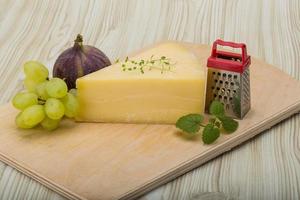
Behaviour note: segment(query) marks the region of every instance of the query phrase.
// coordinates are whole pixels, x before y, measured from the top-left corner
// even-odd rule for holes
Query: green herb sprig
[[[218,101],[213,101],[210,106],[209,111],[209,112],[212,116],[209,118],[209,122],[207,124],[203,124],[204,118],[201,114],[189,114],[182,117],[178,119],[176,123],[176,127],[189,134],[193,134],[195,135],[200,133],[200,130],[202,130],[202,139],[205,144],[210,144],[214,142],[219,138],[221,130],[222,129],[227,133],[232,133],[236,131],[238,127],[238,122],[230,117],[226,116],[223,104]]]
[[[171,60],[165,56],[162,56],[158,58],[155,58],[153,54],[149,59],[131,60],[127,57],[126,58],[124,62],[121,62],[121,65],[122,71],[133,71],[137,70],[144,74],[146,69],[147,70],[150,71],[154,69],[156,70],[160,70],[162,74],[167,71],[171,71],[171,69],[174,65],[176,63],[171,63]],[[118,58],[115,63],[119,63],[120,61]]]

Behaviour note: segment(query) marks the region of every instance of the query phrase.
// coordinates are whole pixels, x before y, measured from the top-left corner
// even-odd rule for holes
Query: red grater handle
[[[241,48],[242,52],[242,61],[243,65],[245,63],[248,56],[247,57],[247,52],[246,45],[243,43],[237,43],[225,41],[219,39],[217,40],[213,43],[213,46],[211,54],[212,57],[217,57],[217,45],[226,46],[234,48]]]

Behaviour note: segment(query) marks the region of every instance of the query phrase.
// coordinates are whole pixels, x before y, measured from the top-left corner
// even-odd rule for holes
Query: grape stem
[[[38,97],[38,102],[40,105],[44,105],[46,102],[47,101],[39,98]]]

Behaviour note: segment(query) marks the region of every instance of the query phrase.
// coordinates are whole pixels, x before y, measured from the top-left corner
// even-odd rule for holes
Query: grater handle
[[[212,57],[217,57],[217,45],[226,46],[234,48],[241,48],[242,50],[242,63],[244,64],[246,62],[247,56],[247,52],[246,45],[243,43],[237,43],[225,41],[218,39],[213,43],[213,46],[211,54]]]

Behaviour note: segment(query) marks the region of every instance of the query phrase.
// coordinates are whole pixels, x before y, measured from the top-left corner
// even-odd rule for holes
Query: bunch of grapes
[[[40,124],[45,130],[53,130],[57,128],[61,120],[65,116],[71,118],[75,117],[79,109],[79,105],[76,96],[76,90],[74,89],[68,90],[66,83],[62,79],[56,78],[48,79],[49,71],[44,65],[36,61],[29,61],[24,64],[24,71],[26,76],[24,83],[26,90],[15,95],[12,101],[13,106],[21,111],[16,117],[15,122],[19,128],[28,129],[38,126]]]

